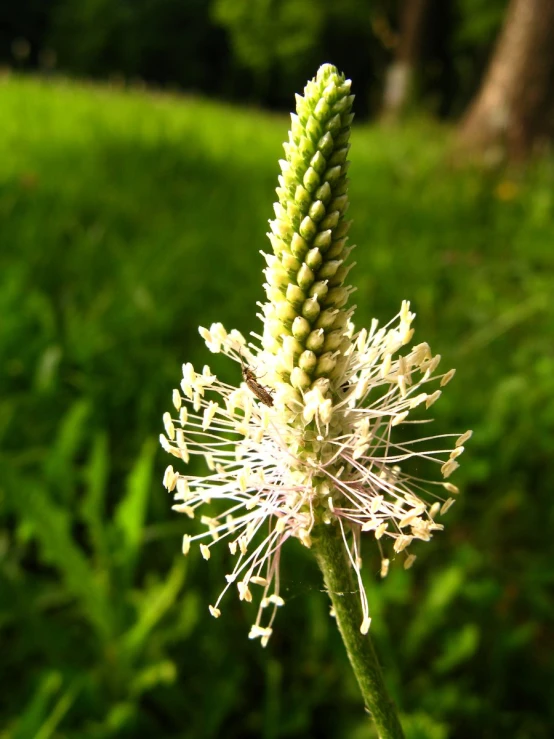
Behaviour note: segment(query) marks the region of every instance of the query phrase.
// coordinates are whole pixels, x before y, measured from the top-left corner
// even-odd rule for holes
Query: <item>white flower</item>
[[[360,533],[371,532],[382,554],[381,575],[386,576],[391,555],[403,553],[408,568],[416,557],[407,551],[414,540],[428,541],[434,531],[444,528],[435,519],[446,512],[458,490],[451,482],[422,480],[402,468],[412,458],[437,464],[446,479],[452,472],[471,433],[395,441],[396,426],[410,422],[410,416],[419,406],[430,406],[441,395],[438,389],[453,373],[436,374],[439,360],[425,343],[400,351],[412,339],[412,314],[406,301],[393,321],[379,330],[375,320],[370,331],[355,332],[349,322],[343,333],[351,341],[332,391],[329,379],[319,378],[305,391],[279,380],[281,358],[246,341],[238,331],[227,333],[220,323],[199,331],[211,351],[223,353],[250,371],[249,375],[272,399],[264,403],[248,382],[235,387],[219,382],[206,365],[200,374],[189,364],[184,365],[181,389],[173,392],[174,415],[164,415],[166,434],[160,437],[164,449],[185,462],[194,456],[204,457],[206,474],[186,476],[168,466],[163,483],[175,497],[175,509],[191,517],[206,506],[211,514],[200,516],[205,532],[184,536],[183,551],[188,554],[192,542],[199,542],[203,558],[209,559],[211,547],[226,538],[234,564],[224,588],[210,612],[218,618],[222,599],[228,588],[236,587],[241,600],[259,602],[258,614],[250,635],[267,644],[277,608],[281,606],[279,567],[281,547],[292,536],[309,548],[319,525],[336,526],[358,580],[363,613],[362,632],[367,632],[370,620],[368,603],[361,578]]]
[[[329,526],[340,536],[359,584],[362,612],[361,632],[366,633],[370,624],[369,608],[361,577],[360,535],[363,531],[374,537],[382,554],[381,575],[386,576],[391,555],[404,553],[404,567],[410,567],[416,556],[407,552],[414,539],[426,541],[443,526],[435,520],[449,508],[458,489],[451,482],[427,481],[413,475],[409,460],[437,464],[446,480],[458,466],[457,460],[470,433],[406,440],[395,427],[412,422],[410,416],[435,403],[454,371],[436,374],[439,362],[425,342],[406,350],[414,334],[409,303],[404,302],[398,315],[380,330],[375,320],[370,329],[355,333],[347,303],[354,288],[343,284],[352,265],[347,263],[353,247],[347,245],[347,173],[352,100],[349,81],[330,65],[323,65],[298,98],[279,178],[278,199],[269,237],[274,253],[265,255],[266,301],[261,307],[263,334],[248,344],[242,335],[217,324],[199,330],[211,352],[222,352],[240,365],[244,382],[237,388],[218,381],[207,366],[198,374],[190,364],[184,364],[181,389],[173,391],[174,414],[165,413],[162,447],[186,463],[194,456],[205,459],[205,475],[185,475],[168,466],[163,483],[175,496],[175,509],[193,518],[204,505],[209,513],[200,518],[207,531],[183,537],[183,552],[187,555],[193,542],[200,542],[201,555],[208,560],[213,544],[226,538],[234,563],[222,593],[209,611],[218,618],[223,594],[235,585],[242,600],[250,601],[258,588],[259,611],[250,635],[268,643],[277,607],[281,607],[279,564],[282,544],[292,536],[309,548],[320,527]]]

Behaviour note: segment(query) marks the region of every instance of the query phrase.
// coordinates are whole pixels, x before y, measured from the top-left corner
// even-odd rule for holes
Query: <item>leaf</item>
[[[82,399],[74,403],[63,418],[59,428],[57,436],[48,453],[44,466],[44,476],[53,488],[55,497],[69,502],[72,497],[74,482],[73,462],[80,447],[86,431],[86,423],[90,414],[91,408],[89,401]]]
[[[117,507],[114,516],[114,523],[116,531],[121,538],[119,553],[123,560],[119,563],[123,566],[125,582],[129,582],[133,574],[141,542],[152,478],[154,457],[157,446],[153,440],[149,439],[144,444],[137,461],[127,478],[125,495]]]
[[[58,569],[67,588],[73,596],[79,600],[84,613],[104,640],[111,634],[111,610],[105,589],[101,585],[85,555],[73,538],[71,531],[72,513],[60,506],[48,497],[48,491],[35,481],[20,479],[18,495],[15,496],[21,519],[31,522],[34,536],[38,541],[42,550],[42,559]]]
[[[108,449],[108,438],[106,433],[96,434],[84,476],[86,486],[82,506],[82,512],[83,518],[87,525],[92,546],[101,566],[108,567],[108,540],[104,506],[106,496],[110,464]]]
[[[10,739],[27,739],[31,737],[35,739],[50,739],[55,733],[57,728],[73,704],[82,686],[80,681],[73,680],[62,694],[62,675],[58,672],[47,672],[43,676],[37,689],[28,706],[24,708],[20,718]],[[54,706],[50,708],[51,703],[58,694],[59,696]]]
[[[168,576],[165,580],[150,587],[147,591],[143,592],[139,611],[136,622],[130,630],[122,637],[123,651],[127,653],[128,659],[132,660],[136,653],[141,648],[156,625],[175,602],[184,581],[186,570],[186,564],[183,557],[178,557]]]

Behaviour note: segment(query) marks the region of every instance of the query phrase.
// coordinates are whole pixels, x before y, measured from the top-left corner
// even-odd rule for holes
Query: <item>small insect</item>
[[[270,407],[273,407],[273,399],[270,391],[259,383],[253,371],[249,367],[245,366],[241,355],[240,354],[241,362],[241,368],[243,379],[249,389],[261,402]]]

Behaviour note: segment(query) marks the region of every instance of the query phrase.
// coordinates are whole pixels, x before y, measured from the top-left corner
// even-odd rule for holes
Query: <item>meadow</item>
[[[7,77],[0,82],[0,644],[0,738],[5,739],[106,739],[110,737],[365,737],[371,735],[313,560],[295,541],[285,553],[282,574],[286,601],[266,650],[246,638],[255,609],[229,595],[222,619],[210,619],[207,608],[221,589],[228,562],[223,546],[206,564],[195,551],[185,560],[180,553],[181,535],[196,524],[172,512],[161,479],[168,460],[156,442],[184,361],[207,364],[229,382],[240,382],[238,368],[208,352],[196,329],[217,320],[246,332],[259,330],[256,302],[263,299],[262,257],[288,118],[199,99],[67,82]],[[378,578],[379,557],[370,540],[364,553],[374,638],[389,685],[400,706],[408,739],[545,738],[552,735],[554,524],[554,156],[548,152],[524,169],[474,168],[451,161],[451,129],[417,119],[400,128],[355,123],[351,151],[351,239],[355,244],[356,324],[368,325],[373,315],[385,323],[408,298],[416,315],[416,341],[427,341],[458,372],[435,407],[435,432],[475,430],[455,482],[463,489],[441,533],[418,548],[415,568],[394,567],[386,580]]]

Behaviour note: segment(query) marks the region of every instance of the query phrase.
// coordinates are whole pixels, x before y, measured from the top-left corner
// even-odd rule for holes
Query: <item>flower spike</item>
[[[184,555],[198,542],[203,559],[209,560],[211,547],[226,540],[233,563],[220,596],[208,611],[219,618],[224,594],[235,587],[241,600],[258,602],[258,614],[249,636],[268,644],[277,610],[285,603],[280,594],[280,556],[283,544],[291,537],[310,548],[321,527],[328,527],[342,544],[359,587],[361,611],[360,632],[367,634],[371,618],[361,575],[361,535],[374,537],[381,554],[381,577],[385,577],[395,555],[411,568],[416,556],[409,551],[415,541],[427,541],[444,526],[437,521],[453,503],[458,489],[453,483],[414,477],[407,464],[412,459],[436,465],[445,481],[454,472],[471,432],[411,440],[397,440],[397,426],[409,424],[413,416],[434,404],[454,373],[438,371],[439,359],[425,342],[412,346],[414,314],[405,300],[398,314],[382,328],[374,321],[369,329],[355,330],[348,301],[353,288],[346,285],[351,247],[347,246],[347,159],[352,103],[350,84],[332,65],[323,65],[297,102],[277,188],[278,199],[269,237],[274,252],[266,255],[266,302],[262,307],[263,332],[251,341],[218,323],[199,331],[209,350],[226,356],[241,366],[243,381],[237,388],[220,382],[207,365],[198,373],[189,362],[184,365],[180,388],[173,391],[174,412],[164,414],[165,433],[160,438],[163,449],[185,463],[192,457],[204,458],[204,475],[188,475],[167,466],[163,485],[174,495],[174,509],[193,519],[212,502],[216,513],[199,517],[205,531],[183,536]]]

